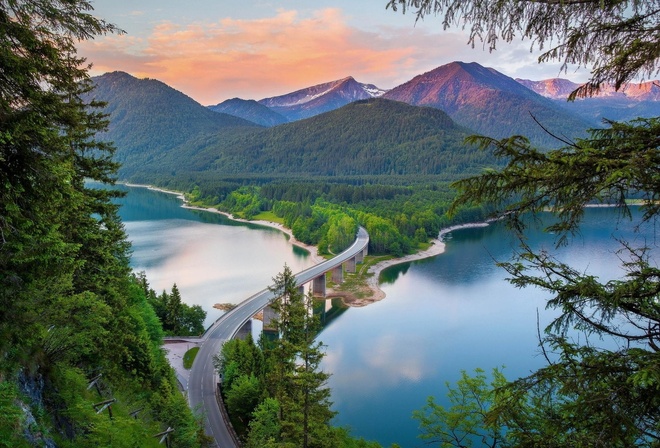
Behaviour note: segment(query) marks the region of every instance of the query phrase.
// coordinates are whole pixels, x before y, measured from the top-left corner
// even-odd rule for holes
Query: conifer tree
[[[176,284],[176,283],[172,285],[171,293],[167,295],[166,308],[166,313],[164,325],[165,329],[175,335],[180,334],[181,330],[182,300],[180,293]]]
[[[0,413],[4,415],[1,444],[54,446],[51,434],[59,446],[150,446],[156,443],[147,433],[162,423],[178,427],[171,440],[179,447],[198,447],[204,439],[184,400],[176,390],[174,375],[160,350],[161,334],[140,287],[130,275],[128,243],[113,200],[117,191],[91,188],[88,180],[112,185],[117,167],[113,160],[113,147],[96,139],[95,134],[107,126],[106,116],[98,111],[101,104],[84,100],[90,86],[87,63],[75,54],[78,41],[119,30],[93,15],[91,3],[85,0],[4,0],[0,2],[0,390],[12,392],[13,396],[2,400]],[[95,392],[89,391],[89,378],[101,373],[114,392],[133,397],[116,406],[115,420],[97,414],[92,406]],[[126,416],[127,401],[140,402],[149,416],[148,420]],[[25,385],[17,379],[20,375],[27,382],[36,382],[38,400],[17,391]],[[28,423],[28,407],[37,421]],[[13,410],[18,409],[22,417],[15,420]]]
[[[107,268],[113,272],[126,272],[126,244],[122,228],[115,216],[107,195],[91,193],[83,184],[85,178],[108,182],[116,166],[109,161],[113,148],[95,141],[90,135],[106,124],[102,115],[83,104],[80,95],[87,87],[88,77],[84,60],[76,56],[75,40],[115,31],[115,27],[90,15],[91,6],[85,1],[23,1],[0,2],[0,58],[2,69],[0,80],[0,283],[0,350],[3,360],[11,362],[23,357],[33,358],[50,325],[40,311],[57,305],[56,301],[69,295],[86,292],[98,293],[103,286],[99,272],[92,267],[102,257],[109,262]],[[114,294],[107,290],[105,302]],[[100,220],[90,213],[100,213]]]
[[[311,294],[307,296],[297,287],[295,279],[289,267],[285,265],[284,270],[273,279],[274,284],[271,288],[279,297],[273,306],[278,316],[274,324],[280,335],[269,351],[270,373],[271,394],[279,404],[279,419],[282,441],[306,448],[332,446],[332,439],[329,423],[334,414],[330,409],[330,390],[325,386],[329,375],[319,370],[320,363],[323,357],[322,343],[314,341],[320,329],[318,317],[313,315],[311,306],[312,302]]]

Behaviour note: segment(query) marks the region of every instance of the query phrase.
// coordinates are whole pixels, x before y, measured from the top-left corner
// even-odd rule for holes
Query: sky
[[[303,88],[352,76],[359,82],[373,84],[383,89],[393,88],[421,74],[453,61],[476,62],[495,69],[510,77],[537,80],[559,77],[582,83],[588,79],[588,69],[571,69],[566,73],[560,71],[560,64],[538,64],[539,51],[530,51],[530,42],[517,41],[511,44],[500,44],[493,53],[477,44],[474,48],[467,44],[467,34],[460,29],[443,30],[440,17],[430,16],[416,22],[415,15],[385,8],[387,0],[285,0],[281,1],[247,0],[229,2],[225,0],[92,0],[93,14],[119,27],[126,33],[103,36],[78,44],[78,53],[92,63],[91,75],[95,76],[112,71],[124,71],[136,77],[157,79],[182,92],[204,105],[214,105],[231,98],[260,99],[286,94]]]

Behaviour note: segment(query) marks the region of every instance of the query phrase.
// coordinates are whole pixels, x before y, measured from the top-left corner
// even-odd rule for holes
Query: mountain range
[[[376,97],[392,99],[414,105],[422,105],[438,108],[448,113],[454,120],[479,132],[496,137],[501,137],[515,133],[521,128],[537,143],[551,143],[544,131],[536,124],[532,116],[549,129],[558,120],[558,127],[569,134],[577,131],[571,126],[567,129],[563,127],[566,111],[574,116],[570,120],[579,128],[600,126],[603,118],[619,120],[660,115],[660,84],[656,81],[627,85],[622,91],[616,92],[612,86],[604,86],[597,97],[570,102],[565,101],[569,94],[580,86],[575,82],[559,78],[537,81],[510,78],[492,69],[483,67],[476,63],[453,62],[418,76],[405,83],[390,90],[381,89],[371,84],[359,83],[351,77],[314,86],[276,97],[262,99],[257,102],[266,107],[259,110],[266,115],[277,111],[279,119],[261,118],[252,105],[247,112],[242,110],[255,100],[231,99],[210,108],[247,119],[268,126],[283,124],[282,117],[289,121],[293,121],[336,109],[352,101]],[[517,112],[513,115],[499,113],[498,109]],[[538,131],[535,136],[534,130],[529,127],[536,127]],[[538,95],[530,95],[529,89]],[[543,101],[539,95],[551,101]],[[563,109],[557,113],[557,107]]]
[[[522,79],[515,80],[535,92],[552,100],[559,106],[588,120],[599,123],[604,119],[619,121],[627,121],[639,117],[651,117],[660,115],[660,82],[654,81],[628,84],[618,91],[611,85],[603,86],[597,96],[589,98],[581,98],[571,102],[567,101],[569,94],[578,88],[579,84],[566,79],[557,78],[541,81],[534,81]]]
[[[355,81],[352,77],[257,101],[235,98],[211,107],[205,107],[158,80],[136,78],[120,71],[93,78],[97,88],[90,97],[106,102],[111,124],[104,138],[114,141],[117,147],[117,160],[123,164],[119,175],[126,180],[144,180],[149,176],[187,176],[191,179],[203,172],[224,175],[349,176],[403,174],[419,174],[457,176],[463,172],[474,172],[494,162],[489,156],[463,144],[465,135],[478,133],[498,138],[516,134],[527,135],[536,146],[549,148],[558,143],[547,131],[570,139],[584,134],[586,128],[598,126],[596,117],[563,106],[558,92],[566,92],[575,85],[561,81],[527,85],[476,63],[454,62],[420,75],[388,91]],[[657,115],[659,101],[635,98],[625,100],[649,105],[648,114]],[[613,105],[608,96],[602,102]]]
[[[476,63],[453,62],[417,76],[405,83],[387,92],[383,97],[413,105],[433,107],[445,111],[453,120],[477,133],[496,138],[500,138],[514,135],[525,135],[536,145],[547,147],[557,146],[557,141],[536,123],[535,119],[551,132],[572,137],[581,136],[590,124],[577,115],[568,113],[553,102],[530,90],[514,80],[493,69],[484,67]]]
[[[360,83],[351,77],[298,90],[292,93],[257,101],[233,99],[209,108],[254,121],[267,127],[284,123],[281,118],[274,120],[268,117],[273,111],[290,122],[338,108],[352,101],[376,97],[391,99],[413,105],[438,108],[449,114],[456,122],[471,129],[475,132],[498,138],[516,134],[525,134],[536,146],[555,146],[558,141],[547,132],[571,138],[584,136],[584,129],[602,126],[602,119],[627,120],[640,116],[646,117],[660,115],[660,89],[656,81],[629,85],[621,92],[615,92],[612,86],[605,86],[598,97],[570,102],[565,101],[568,95],[580,85],[564,79],[537,81],[513,79],[493,69],[484,67],[476,63],[453,62],[418,76],[388,91],[369,84]],[[251,107],[246,111],[250,102],[266,106],[258,111]]]

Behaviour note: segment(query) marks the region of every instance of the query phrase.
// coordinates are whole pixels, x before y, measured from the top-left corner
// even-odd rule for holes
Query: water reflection
[[[447,242],[446,252],[438,257],[391,268],[382,274],[382,287],[388,297],[383,301],[365,308],[351,309],[322,333],[319,338],[327,345],[327,357],[324,368],[332,373],[329,384],[333,391],[334,409],[339,411],[336,424],[352,426],[356,434],[388,446],[395,442],[404,447],[419,446],[417,422],[411,419],[412,411],[423,406],[428,395],[435,395],[441,402],[446,394],[445,382],[453,383],[459,378],[461,370],[472,371],[478,367],[487,370],[505,365],[504,374],[510,378],[522,376],[544,364],[538,345],[538,335],[557,315],[557,311],[544,309],[549,293],[534,288],[516,289],[505,280],[506,272],[496,266],[495,261],[508,261],[518,244],[499,222],[487,227],[455,231]],[[617,221],[613,210],[597,209],[587,211],[588,224],[572,240],[572,244],[557,251],[557,257],[583,270],[587,269],[605,279],[621,277],[619,246],[611,237],[624,238],[640,244],[654,241],[655,230],[652,224],[644,230],[644,237],[636,236],[630,223]],[[554,250],[555,236],[536,230],[530,232],[528,241],[533,247]]]
[[[312,265],[308,251],[291,245],[287,235],[276,229],[230,220],[220,214],[182,208],[180,200],[174,195],[152,191],[144,188],[131,188],[119,186],[131,193],[121,199],[120,214],[132,245],[131,265],[137,271],[145,271],[151,287],[159,293],[164,290],[169,290],[176,283],[186,304],[200,304],[207,313],[206,326],[211,325],[223,312],[212,307],[217,303],[238,303],[270,284],[273,277],[282,270],[285,262],[295,273]]]

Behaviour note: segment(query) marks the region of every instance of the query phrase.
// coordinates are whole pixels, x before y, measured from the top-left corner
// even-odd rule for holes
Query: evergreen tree
[[[205,332],[204,323],[207,314],[200,305],[192,305],[182,304],[181,317],[181,321],[180,321],[182,333],[186,335],[201,335]]]
[[[182,305],[182,300],[176,282],[171,289],[171,293],[167,295],[166,308],[166,312],[164,324],[164,328],[172,334],[177,335],[181,333]]]
[[[319,366],[323,357],[322,344],[314,341],[320,328],[318,317],[313,315],[311,303],[312,299],[311,295],[305,296],[299,288],[289,267],[285,265],[284,270],[273,279],[274,284],[271,288],[279,297],[273,306],[278,316],[274,324],[280,336],[269,351],[271,384],[275,385],[270,392],[279,404],[281,435],[282,441],[306,448],[332,446],[332,439],[329,423],[334,414],[330,409],[330,390],[325,386],[329,375],[319,370]]]
[[[281,429],[278,417],[279,415],[279,403],[274,398],[267,398],[258,405],[253,414],[253,418],[249,426],[249,431],[246,446],[248,448],[275,448],[279,446],[278,441],[280,437]]]
[[[112,199],[118,195],[117,191],[91,189],[86,181],[91,180],[112,185],[117,166],[112,160],[114,149],[93,136],[108,125],[105,116],[98,112],[100,104],[81,99],[90,89],[86,61],[76,55],[75,45],[80,41],[118,30],[113,26],[91,15],[92,5],[86,0],[0,0],[0,391],[4,391],[1,404],[3,443],[25,447],[29,435],[33,444],[53,446],[153,446],[158,443],[147,433],[155,433],[161,424],[177,426],[177,433],[172,438],[179,447],[196,447],[204,440],[181,394],[176,391],[174,376],[161,351],[161,333],[139,285],[130,274],[128,242]],[[107,419],[107,413],[97,414],[92,404],[98,402],[97,390],[89,390],[89,381],[101,371],[106,387],[98,389],[98,394],[108,393],[123,397],[114,404],[115,420]],[[127,407],[138,403],[146,409],[147,419],[129,417]],[[32,382],[37,386],[29,395],[20,390]],[[36,420],[28,423],[26,408]],[[41,398],[31,400],[33,392]]]

